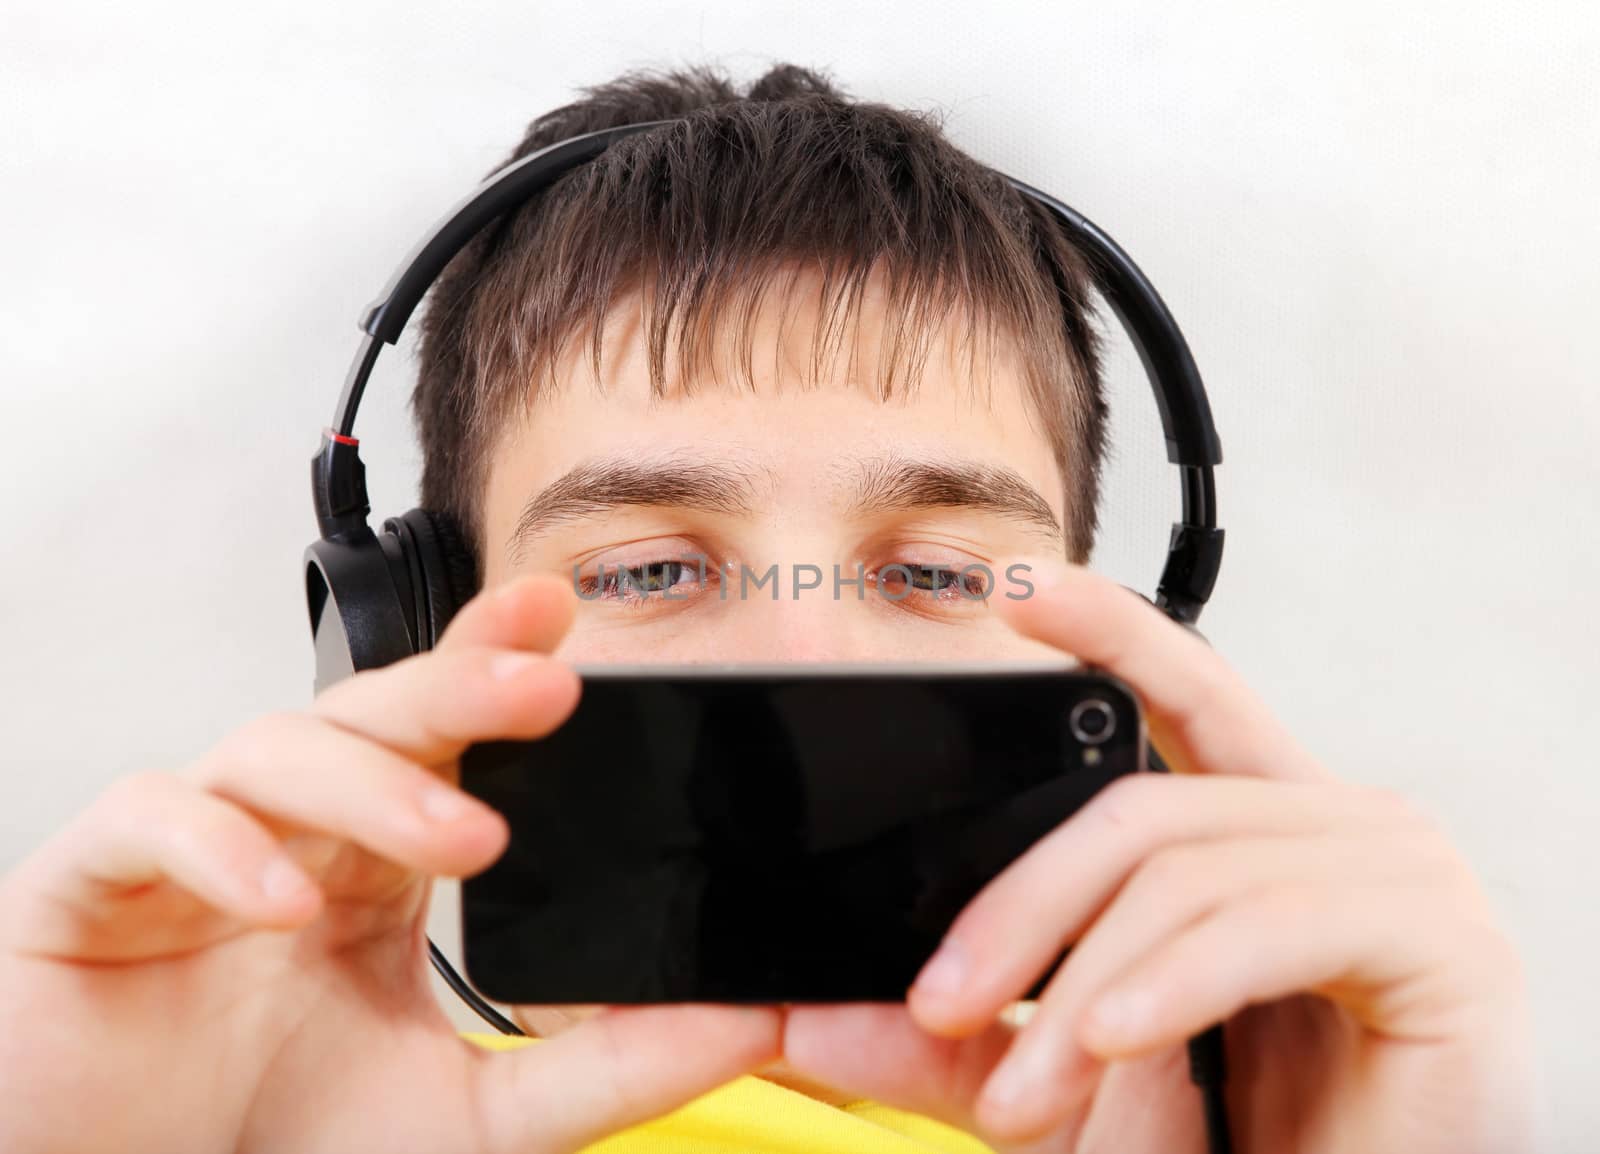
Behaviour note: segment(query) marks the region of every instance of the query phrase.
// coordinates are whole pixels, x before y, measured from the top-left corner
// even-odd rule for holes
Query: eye
[[[577,592],[586,600],[611,600],[637,603],[681,586],[698,586],[705,580],[714,579],[714,572],[703,567],[704,563],[701,559],[660,559],[629,565],[602,562],[594,574],[581,576],[576,581]],[[684,594],[673,597],[680,600]]]
[[[957,566],[898,562],[872,570],[868,575],[883,596],[892,600],[904,600],[924,593],[942,601],[981,602],[987,598],[989,589],[987,569],[980,565],[972,564]]]

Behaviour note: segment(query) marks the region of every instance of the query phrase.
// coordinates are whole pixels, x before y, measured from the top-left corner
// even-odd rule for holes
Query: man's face
[[[848,338],[813,386],[803,388],[817,313],[797,303],[816,299],[817,281],[801,278],[780,342],[777,304],[764,306],[754,327],[754,390],[743,389],[729,366],[720,378],[652,397],[636,297],[612,309],[605,332],[603,389],[589,375],[586,340],[574,341],[555,388],[504,431],[491,456],[484,513],[484,583],[490,587],[522,573],[548,571],[576,581],[583,601],[557,656],[576,663],[994,660],[1059,655],[1006,629],[981,598],[1025,590],[1007,578],[1007,566],[1061,560],[1064,516],[1062,476],[1009,346],[977,359],[972,380],[957,317],[934,335],[918,387],[883,401],[873,388],[884,323],[880,281],[870,280],[858,314],[856,375],[850,375]],[[756,584],[776,564],[776,581]]]
[[[574,663],[998,660],[1061,657],[1058,651],[1010,631],[986,606],[936,573],[985,564],[997,578],[992,597],[1025,590],[1005,577],[1009,565],[1058,563],[1063,555],[1063,481],[1047,437],[1024,396],[1020,368],[1003,347],[988,364],[988,386],[970,379],[958,321],[934,335],[919,386],[907,396],[883,402],[872,389],[884,323],[880,282],[869,281],[860,306],[856,379],[850,378],[848,340],[813,388],[802,389],[816,316],[797,303],[816,299],[817,281],[802,279],[779,344],[777,306],[764,307],[753,328],[755,391],[742,390],[733,374],[652,398],[636,301],[612,309],[603,346],[604,390],[596,388],[578,340],[555,389],[505,432],[492,452],[484,513],[484,583],[489,588],[522,573],[546,571],[577,580],[630,567],[665,591],[589,586],[556,656]],[[525,1029],[550,1037],[592,1012],[594,1007],[518,1007],[513,1012]],[[741,565],[759,576],[778,565],[777,600],[771,583],[740,591]],[[852,580],[859,564],[869,577],[861,596],[849,585],[834,596],[833,567]],[[794,592],[795,567],[814,566],[823,574],[821,587]],[[869,575],[892,563],[911,570],[911,588],[894,572],[882,588]],[[699,583],[699,557],[706,558],[707,581]]]

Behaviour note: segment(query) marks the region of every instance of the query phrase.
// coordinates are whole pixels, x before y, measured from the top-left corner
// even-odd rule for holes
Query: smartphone
[[[523,1004],[707,1002],[760,1003],[899,1001],[958,913],[983,886],[1116,777],[1146,770],[1147,732],[1138,699],[1122,681],[1084,666],[580,666],[581,699],[571,718],[545,739],[474,744],[461,758],[461,787],[505,815],[512,835],[505,855],[461,887],[465,968],[471,984],[492,1001]]]

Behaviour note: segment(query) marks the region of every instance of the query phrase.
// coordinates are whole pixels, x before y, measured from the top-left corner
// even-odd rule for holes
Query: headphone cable
[[[1225,1098],[1226,1066],[1223,1026],[1218,1023],[1188,1042],[1190,1078],[1199,1091],[1202,1102],[1208,1154],[1233,1154],[1234,1149]]]
[[[429,957],[434,969],[456,995],[486,1022],[502,1034],[510,1036],[526,1036],[523,1030],[499,1012],[470,987],[430,937],[428,941]]]

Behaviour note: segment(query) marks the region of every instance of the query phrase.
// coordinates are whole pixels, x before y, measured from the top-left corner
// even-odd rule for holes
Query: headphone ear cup
[[[1166,609],[1161,609],[1168,619],[1174,621],[1209,645],[1209,640],[1198,628],[1195,624],[1184,620]],[[1148,603],[1158,608],[1162,608],[1158,602],[1138,589],[1124,585],[1123,587],[1134,593]]]
[[[303,560],[306,596],[316,660],[314,694],[360,670],[387,665],[412,654],[411,597],[399,544],[387,533],[381,539],[365,529],[342,540],[317,540],[306,549]]]
[[[405,542],[405,551],[410,558],[419,619],[417,646],[419,650],[433,648],[456,612],[477,594],[479,579],[475,554],[457,520],[445,513],[419,508],[385,523],[385,529],[393,531]]]

